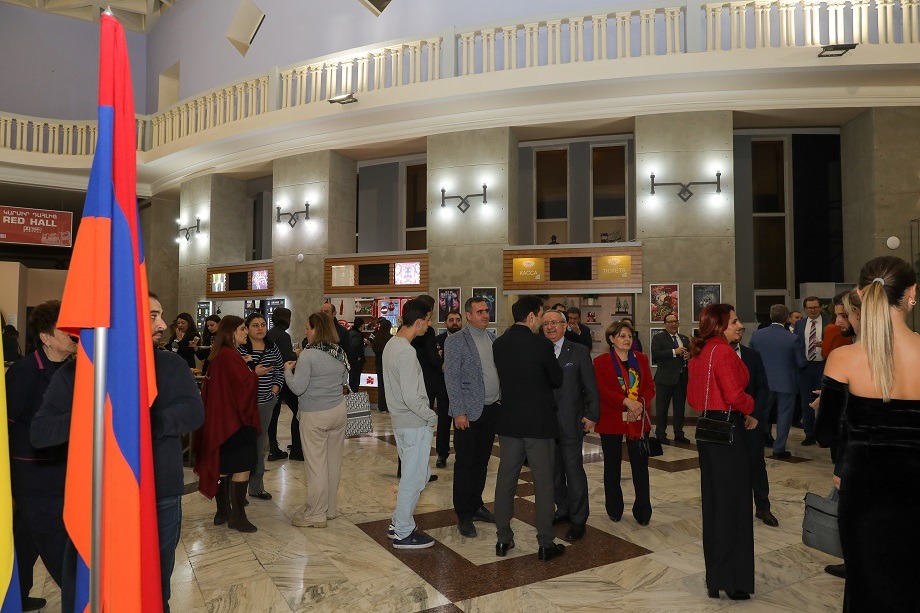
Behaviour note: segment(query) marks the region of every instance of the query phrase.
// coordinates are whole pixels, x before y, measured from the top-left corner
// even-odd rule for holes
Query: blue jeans
[[[157,513],[159,544],[160,549],[161,581],[164,613],[169,613],[170,581],[175,562],[175,552],[180,540],[182,514],[181,503],[181,495],[157,498]]]
[[[392,522],[398,539],[406,539],[415,529],[416,525],[413,518],[413,513],[421,493],[427,484],[430,474],[430,454],[433,435],[432,428],[427,426],[419,428],[398,428],[394,429],[399,457],[402,463],[402,475],[399,482],[396,506],[392,518]]]

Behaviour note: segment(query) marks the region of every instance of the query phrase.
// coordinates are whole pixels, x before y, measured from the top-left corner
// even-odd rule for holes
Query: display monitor
[[[244,291],[249,290],[249,273],[244,271],[245,272],[233,272],[227,273],[228,282],[227,287],[227,291]]]
[[[382,264],[360,264],[358,267],[358,286],[371,285],[386,285],[390,284],[390,265],[386,263]]]
[[[586,281],[592,279],[592,257],[550,257],[550,270],[549,277],[550,281]]]

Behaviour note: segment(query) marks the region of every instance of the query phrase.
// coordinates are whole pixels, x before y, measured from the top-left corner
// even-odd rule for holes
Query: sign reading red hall
[[[0,207],[0,243],[24,244],[63,247],[72,247],[72,226],[73,216],[72,212],[23,208],[5,207]]]

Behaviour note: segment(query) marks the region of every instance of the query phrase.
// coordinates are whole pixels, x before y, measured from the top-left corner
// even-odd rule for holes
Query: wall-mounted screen
[[[389,264],[360,264],[358,267],[358,285],[362,286],[367,285],[386,285],[390,283]]]
[[[227,290],[227,273],[213,273],[211,276],[211,291],[216,292],[223,292]]]
[[[263,269],[261,270],[254,270],[251,274],[251,283],[252,285],[251,289],[256,290],[268,290],[268,270]]]
[[[420,262],[407,262],[403,263],[395,263],[395,285],[419,285],[421,282],[421,266]]]
[[[592,257],[550,257],[550,281],[579,281],[592,279],[592,273],[591,269]]]
[[[242,291],[249,290],[249,272],[231,272],[227,274],[228,281],[227,290],[230,291]]]
[[[350,287],[355,285],[355,266],[351,264],[347,265],[335,265],[331,267],[332,277],[331,282],[333,287]]]

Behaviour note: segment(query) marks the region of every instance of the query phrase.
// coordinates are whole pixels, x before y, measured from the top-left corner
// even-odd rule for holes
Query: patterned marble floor
[[[802,431],[793,429],[789,448],[795,456],[790,462],[767,459],[772,508],[781,525],[772,529],[755,520],[756,595],[748,602],[708,599],[705,591],[701,533],[700,478],[694,445],[669,446],[650,468],[653,515],[650,526],[640,527],[628,513],[633,492],[628,469],[623,471],[627,512],[620,523],[612,523],[604,512],[600,439],[594,435],[586,436],[585,453],[592,512],[585,539],[567,548],[565,555],[548,563],[537,562],[532,491],[529,472],[522,473],[514,520],[517,548],[502,560],[494,556],[495,531],[490,525],[478,524],[479,536],[470,540],[457,534],[452,507],[452,457],[446,469],[432,469],[440,478],[422,493],[416,512],[417,524],[437,541],[434,548],[417,551],[395,551],[384,536],[397,494],[396,455],[389,415],[373,412],[375,433],[346,441],[339,501],[340,516],[323,529],[293,528],[289,519],[303,505],[306,489],[302,463],[287,460],[268,464],[266,487],[275,497],[269,502],[252,499],[246,513],[259,530],[250,536],[211,524],[215,506],[196,492],[183,498],[183,530],[172,581],[171,609],[176,613],[343,611],[353,612],[416,611],[638,612],[707,611],[728,609],[751,612],[840,611],[844,581],[823,573],[823,566],[840,561],[802,545],[801,528],[805,492],[829,492],[831,468],[827,450],[800,446]],[[38,564],[32,595],[49,598],[48,610],[60,610],[58,588]],[[491,506],[498,460],[492,458],[484,498]],[[290,432],[283,421],[278,432]]]

